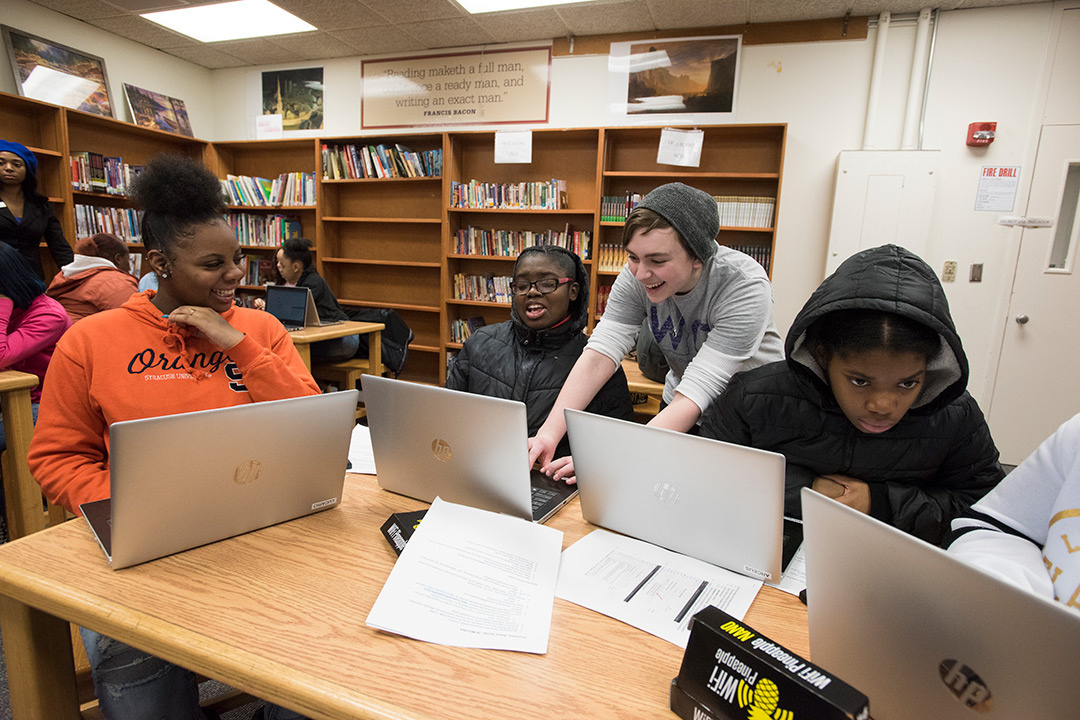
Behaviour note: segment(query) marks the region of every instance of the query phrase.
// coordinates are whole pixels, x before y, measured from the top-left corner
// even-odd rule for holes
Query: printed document
[[[595,530],[563,552],[556,593],[558,597],[617,619],[684,648],[689,640],[689,621],[696,612],[707,605],[715,606],[741,620],[756,596],[762,582],[645,542],[601,530]]]
[[[366,620],[368,626],[424,641],[454,646],[510,650],[546,654],[563,532],[536,523],[436,499],[401,554]]]
[[[364,425],[356,424],[352,432],[348,456],[351,466],[347,472],[376,475],[376,469],[369,427]]]

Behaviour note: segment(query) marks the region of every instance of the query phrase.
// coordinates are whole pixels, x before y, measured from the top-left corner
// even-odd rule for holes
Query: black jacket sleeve
[[[49,203],[44,203],[45,225],[42,236],[46,243],[54,262],[58,268],[71,263],[74,259],[73,250],[64,236],[61,224]]]
[[[625,374],[620,366],[608,380],[585,409],[588,412],[618,419],[629,420],[633,419],[633,408]]]
[[[935,484],[919,486],[895,482],[886,483],[891,516],[888,520],[895,526],[936,545],[941,543],[949,529],[951,521],[997,485],[1005,475],[999,463],[999,454],[981,410],[967,392],[953,403],[962,414],[960,422],[956,423],[951,451],[938,470]]]
[[[466,342],[456,355],[448,364],[446,383],[445,387],[452,390],[465,391],[469,390],[470,361],[469,354],[469,342]]]

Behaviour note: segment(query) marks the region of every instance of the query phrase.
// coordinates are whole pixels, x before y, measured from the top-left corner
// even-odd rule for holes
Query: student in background
[[[949,553],[1006,581],[1037,594],[1057,600],[1076,610],[1080,610],[1080,543],[1080,414],[1064,423],[994,489],[952,522],[952,532],[945,542]]]
[[[100,233],[88,238],[84,238],[76,242],[74,260],[61,268],[48,287],[47,294],[62,304],[73,322],[100,311],[119,307],[137,291],[137,281],[129,272],[129,252],[126,244],[114,235],[107,233]]]
[[[557,246],[546,245],[523,249],[515,264],[512,285],[513,298],[510,321],[480,328],[468,338],[448,368],[446,388],[520,401],[526,404],[529,434],[535,433],[547,418],[574,364],[584,349],[588,339],[583,331],[587,324],[589,291],[588,272],[576,254]],[[631,420],[633,410],[625,376],[620,366],[585,408],[588,412]],[[555,451],[556,458],[570,455],[569,442],[564,438]]]
[[[219,182],[204,166],[184,156],[157,156],[131,187],[135,200],[145,211],[142,227],[147,259],[160,279],[160,290],[135,294],[120,309],[106,310],[81,320],[58,344],[46,380],[39,421],[27,456],[31,471],[49,499],[77,515],[81,503],[109,497],[109,425],[115,422],[316,394],[318,389],[282,325],[266,313],[234,306],[234,292],[246,273],[239,243],[222,217],[223,210]],[[91,667],[97,696],[106,717],[139,720],[143,718],[187,719],[200,717],[195,677],[188,671],[95,632],[81,630]],[[183,438],[162,438],[162,444],[176,444],[176,461],[199,449],[184,447]]]
[[[40,383],[31,392],[32,413],[36,421],[44,379],[56,343],[71,323],[63,308],[45,294],[45,285],[26,261],[13,247],[0,242],[0,370],[16,370],[36,375]],[[0,542],[7,542],[6,516],[3,489],[0,485]],[[6,438],[3,431],[3,420],[0,416],[0,453],[6,449]]]
[[[787,515],[801,516],[799,491],[806,486],[934,544],[940,543],[952,519],[991,489],[1004,477],[990,431],[976,402],[967,392],[968,364],[942,288],[932,269],[914,254],[893,244],[860,252],[845,262],[815,290],[796,318],[786,340],[787,359],[737,375],[703,422],[702,435],[784,454],[787,459]]]
[[[348,317],[338,303],[329,286],[312,265],[311,241],[304,238],[289,238],[284,240],[276,255],[277,270],[287,286],[305,287],[310,289],[320,322],[346,321]],[[351,358],[357,353],[360,343],[358,334],[316,342],[311,345],[312,362],[337,362]],[[255,308],[265,309],[265,301],[260,298],[255,301]]]
[[[663,395],[664,405],[650,425],[685,432],[693,430],[707,407],[723,393],[732,374],[782,358],[782,342],[774,324],[771,286],[763,267],[749,256],[716,244],[720,221],[715,200],[706,193],[680,183],[670,183],[652,190],[628,217],[622,239],[630,258],[613,285],[606,309],[543,426],[530,439],[530,462],[539,460],[543,471],[555,478],[572,479],[573,469],[571,458],[551,459],[565,432],[564,408],[583,409],[619,368],[624,355],[634,348],[642,323],[646,321],[670,367]]]
[[[56,265],[61,267],[73,261],[73,252],[65,238],[59,221],[55,215],[47,198],[37,192],[37,158],[27,147],[15,142],[0,140],[0,240],[15,248],[27,261],[32,269],[40,279],[44,280],[44,272],[41,261],[39,246],[41,241],[45,241]]]

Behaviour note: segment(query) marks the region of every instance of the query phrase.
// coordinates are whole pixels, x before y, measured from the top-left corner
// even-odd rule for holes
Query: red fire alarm
[[[978,122],[972,123],[968,126],[966,145],[974,147],[983,147],[987,146],[993,142],[996,134],[996,122]]]

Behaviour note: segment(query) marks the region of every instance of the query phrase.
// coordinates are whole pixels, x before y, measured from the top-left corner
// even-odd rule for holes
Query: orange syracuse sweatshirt
[[[134,295],[120,308],[91,315],[73,326],[59,340],[47,372],[36,425],[28,457],[31,472],[49,499],[77,514],[79,504],[110,497],[109,462],[109,424],[116,422],[316,394],[319,390],[281,323],[267,312],[235,307],[223,313],[224,319],[247,336],[229,351],[221,350],[194,331],[171,324],[151,302],[154,290]],[[182,438],[162,438],[162,444],[175,446],[174,461],[182,463],[186,455],[199,452],[199,448],[185,446]]]

